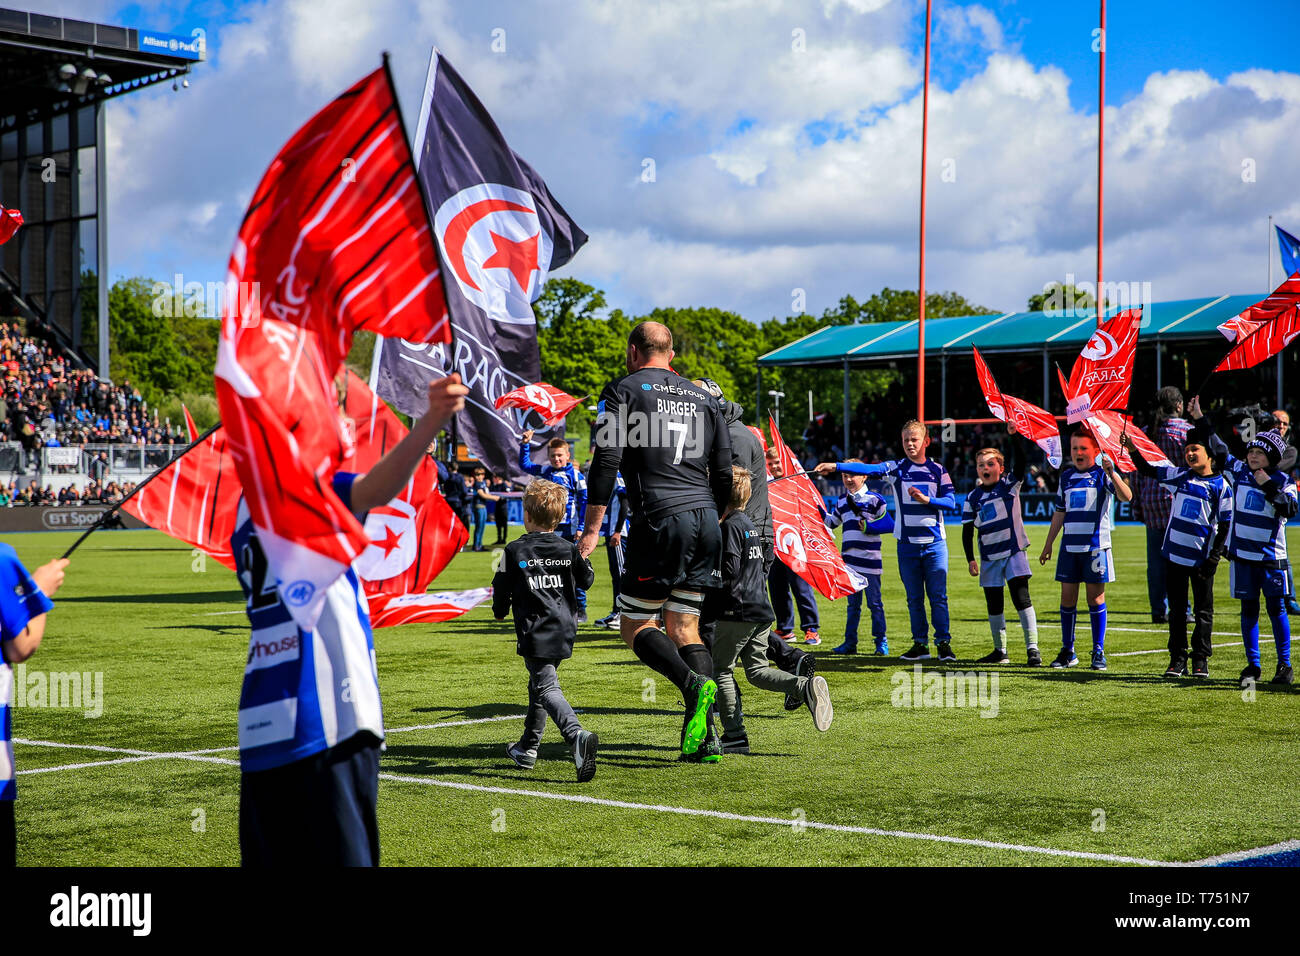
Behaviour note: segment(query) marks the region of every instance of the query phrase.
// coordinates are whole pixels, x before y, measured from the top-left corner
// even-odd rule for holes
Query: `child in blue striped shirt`
[[[1208,449],[1208,430],[1203,420],[1189,432],[1184,457],[1188,467],[1156,466],[1148,463],[1128,435],[1122,439],[1140,475],[1161,483],[1173,493],[1170,515],[1161,547],[1165,568],[1166,593],[1170,628],[1170,662],[1165,677],[1179,677],[1188,675],[1187,607],[1189,585],[1192,593],[1195,622],[1191,643],[1192,677],[1208,677],[1208,659],[1212,654],[1214,578],[1231,522],[1231,494],[1222,475],[1216,473]]]
[[[1083,426],[1075,430],[1070,439],[1071,461],[1060,472],[1056,507],[1039,563],[1044,565],[1052,558],[1054,540],[1065,530],[1055,579],[1061,583],[1061,605],[1062,649],[1051,666],[1055,668],[1071,667],[1079,663],[1074,648],[1079,584],[1085,583],[1093,643],[1091,665],[1093,670],[1104,671],[1107,667],[1104,649],[1107,615],[1104,586],[1115,579],[1111,542],[1114,500],[1130,501],[1133,492],[1108,457],[1101,455],[1098,442]]]
[[[1006,461],[1003,453],[995,447],[986,447],[976,453],[976,467],[981,481],[966,498],[963,507],[963,545],[970,575],[978,578],[984,593],[995,650],[977,661],[984,664],[1010,664],[1006,646],[1006,630],[1003,587],[1008,587],[1023,630],[1029,666],[1040,666],[1042,662],[1037,642],[1036,613],[1029,595],[1029,581],[1032,573],[1026,553],[1029,543],[1024,525],[1020,499],[1022,468],[1015,458],[1008,475],[1004,473]],[[973,544],[978,533],[980,563],[976,562]],[[1010,434],[1016,434],[1015,425],[1009,425]]]
[[[933,625],[937,656],[942,663],[957,660],[952,648],[947,590],[948,555],[943,513],[956,510],[955,490],[947,470],[926,455],[930,440],[927,427],[915,419],[905,423],[901,431],[902,446],[906,457],[877,464],[821,462],[815,470],[825,476],[835,471],[877,477],[890,486],[895,503],[897,551],[899,570],[907,597],[913,644],[899,659],[911,662],[931,659],[926,604],[928,596]]]
[[[893,531],[894,523],[883,497],[866,489],[866,476],[846,472],[842,477],[846,493],[838,498],[834,510],[824,515],[827,528],[841,527],[841,551],[846,566],[864,578],[867,583],[865,588],[848,596],[845,642],[833,649],[834,653],[845,654],[855,653],[864,591],[871,616],[875,653],[888,656],[887,630],[881,593],[881,577],[883,570],[881,534]],[[846,463],[862,464],[860,459],[848,459]]]
[[[1285,533],[1287,521],[1300,510],[1297,486],[1279,466],[1290,446],[1279,432],[1260,432],[1249,442],[1245,460],[1234,458],[1202,413],[1198,397],[1189,404],[1189,413],[1197,424],[1205,422],[1209,444],[1232,495],[1232,519],[1225,549],[1231,562],[1230,589],[1232,596],[1240,600],[1242,635],[1248,661],[1239,678],[1243,689],[1262,678],[1259,638],[1260,594],[1264,596],[1271,621],[1278,659],[1273,684],[1291,684],[1293,677],[1290,655],[1291,634],[1286,602],[1290,589],[1287,573],[1288,559]]]

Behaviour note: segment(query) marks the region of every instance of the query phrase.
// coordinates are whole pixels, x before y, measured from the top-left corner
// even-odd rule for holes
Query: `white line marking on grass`
[[[1290,840],[1268,846],[1216,855],[1199,860],[1187,865],[1202,866],[1212,866],[1224,863],[1241,861],[1283,852],[1300,850],[1300,840]]]
[[[176,755],[166,754],[145,754],[114,759],[17,770],[16,775],[37,774],[69,770],[75,770],[102,766],[155,760]]]
[[[1113,653],[1108,655],[1110,657],[1117,657],[1147,655],[1162,654],[1169,653],[1167,648],[1161,648],[1157,649]],[[1211,644],[1211,648],[1222,648],[1226,647],[1237,646],[1239,642],[1230,642],[1228,643]]]
[[[522,720],[527,714],[517,714],[484,718],[459,720],[396,728],[386,728],[386,734],[432,729],[514,720]]]
[[[246,613],[246,609],[233,610],[216,612],[203,612],[195,616],[216,616],[242,614]]]
[[[1168,635],[1168,630],[1145,628],[1139,628],[1116,626],[1107,624],[1107,633],[1114,631],[1119,632],[1140,633],[1158,635]],[[1211,632],[1212,636],[1240,637],[1238,632]],[[1038,627],[1049,627],[1059,629],[1061,625],[1055,622],[1048,622],[1038,621]],[[1232,646],[1227,644],[1214,646]],[[1189,625],[1189,633],[1191,628]]]
[[[390,773],[379,773],[380,779],[468,791],[515,796],[524,796],[624,809],[641,810],[750,823],[761,823],[790,828],[795,821],[790,819],[744,815],[729,812],[615,800],[578,795],[470,784],[456,781],[414,777]],[[912,839],[1097,861],[1152,866],[1172,865],[1164,861],[1084,851],[1076,851],[905,831],[893,831],[866,827],[799,821],[801,827],[828,831]]]

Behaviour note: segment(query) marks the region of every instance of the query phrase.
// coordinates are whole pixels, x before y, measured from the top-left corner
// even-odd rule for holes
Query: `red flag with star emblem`
[[[1142,324],[1142,307],[1120,311],[1098,327],[1085,345],[1072,368],[1069,382],[1075,405],[1067,414],[1067,421],[1072,423],[1083,419],[1086,410],[1127,409],[1140,328]]]
[[[365,329],[423,344],[449,342],[450,334],[436,244],[386,63],[316,114],[278,153],[253,195],[229,261],[228,288],[241,290],[226,298],[218,350],[216,390],[226,434],[248,508],[281,598],[301,628],[314,629],[329,587],[371,545],[360,523],[332,490],[331,477],[354,451],[338,415],[334,381],[356,331]]]
[[[1103,453],[1110,457],[1120,472],[1134,472],[1136,467],[1127,451],[1120,443],[1120,436],[1127,433],[1148,463],[1155,466],[1172,467],[1172,463],[1161,449],[1133,423],[1131,416],[1112,410],[1096,410],[1088,413],[1082,420],[1086,429],[1094,437]],[[1075,397],[1071,392],[1071,387],[1058,368],[1058,377],[1068,403],[1073,403]]]
[[[778,452],[784,475],[792,476],[771,481],[768,486],[777,556],[792,570],[831,601],[866,587],[866,582],[846,567],[833,536],[824,524],[822,499],[781,436],[773,419],[770,424],[773,446]]]
[[[1062,458],[1060,431],[1055,417],[1049,412],[1026,401],[1002,392],[978,349],[973,349],[973,353],[977,374],[990,411],[995,417],[1016,427],[1017,432],[1032,440],[1045,452],[1052,467],[1059,468]]]
[[[504,394],[495,401],[495,408],[507,407],[531,409],[541,416],[545,425],[550,426],[559,423],[582,400],[569,395],[555,387],[543,382],[522,386]]]

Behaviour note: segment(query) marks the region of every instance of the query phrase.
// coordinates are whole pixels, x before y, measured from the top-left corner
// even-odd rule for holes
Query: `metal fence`
[[[96,477],[98,472],[108,475],[138,478],[146,476],[182,454],[188,446],[184,444],[167,445],[119,444],[89,444],[78,447],[43,447],[34,452],[25,452],[18,442],[2,442],[0,446],[0,472],[60,474]]]

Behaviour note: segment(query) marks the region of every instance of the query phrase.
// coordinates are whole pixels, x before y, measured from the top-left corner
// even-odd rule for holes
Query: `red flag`
[[[182,407],[189,437],[190,444],[196,441],[200,433],[196,426],[192,416],[187,407],[182,402]]]
[[[0,246],[12,238],[20,226],[24,224],[24,219],[20,211],[16,209],[10,209],[0,206]]]
[[[1082,350],[1071,371],[1070,380],[1072,395],[1079,400],[1080,407],[1072,418],[1067,413],[1067,420],[1071,422],[1081,420],[1080,411],[1096,409],[1127,409],[1139,332],[1142,321],[1142,307],[1119,312],[1097,328]]]
[[[207,553],[233,571],[236,563],[230,549],[230,539],[234,530],[241,488],[228,448],[224,429],[219,428],[201,442],[194,444],[182,455],[165,466],[162,473],[122,506],[124,510],[146,524]]]
[[[437,623],[457,617],[478,606],[491,598],[493,588],[487,587],[458,592],[438,592],[397,595],[382,594],[368,599],[373,627],[387,627],[410,623]]]
[[[770,426],[773,447],[778,451],[784,474],[797,476],[778,479],[769,484],[769,500],[772,508],[776,552],[782,561],[830,601],[862,589],[866,583],[846,567],[833,537],[822,520],[822,499],[806,475],[800,474],[804,469],[783,441],[773,420]]]
[[[1109,456],[1120,472],[1132,472],[1137,469],[1130,456],[1120,443],[1120,435],[1127,433],[1149,464],[1168,467],[1173,465],[1162,450],[1134,424],[1131,416],[1112,410],[1090,411],[1082,420],[1088,432],[1093,435],[1103,453]],[[1070,390],[1070,386],[1058,369],[1058,376],[1068,402],[1073,402],[1075,397]]]
[[[368,511],[364,527],[369,544],[355,564],[373,609],[376,598],[384,603],[398,596],[423,595],[432,581],[451,561],[468,539],[468,531],[438,491],[438,470],[433,460],[426,455],[401,493],[388,504]],[[349,370],[345,408],[349,426],[356,438],[356,453],[347,466],[359,472],[367,471],[409,432],[384,401],[379,401],[363,380]],[[387,626],[373,620],[374,626]]]
[[[1240,314],[1219,325],[1217,329],[1229,342],[1235,342],[1249,335],[1264,323],[1245,318]]]
[[[758,439],[765,454],[768,448],[768,444],[765,436],[760,428],[755,426],[746,426]]]
[[[328,588],[369,545],[362,526],[332,491],[331,477],[354,451],[338,414],[334,380],[356,330],[364,329],[413,342],[446,342],[449,332],[436,248],[387,66],[366,77],[310,120],[278,154],[253,195],[230,258],[227,295],[218,350],[216,389],[229,444],[249,510],[282,597],[301,628],[313,629]]]
[[[541,416],[546,426],[551,426],[561,421],[581,401],[544,382],[539,382],[514,389],[501,395],[494,404],[497,409],[504,407],[525,408],[531,409]]]
[[[1018,432],[1033,441],[1045,452],[1052,467],[1059,468],[1062,460],[1062,452],[1059,427],[1055,418],[1051,413],[1026,401],[1002,392],[978,350],[973,348],[973,354],[978,377],[990,411],[999,420],[1013,424]]]
[[[1277,354],[1300,333],[1300,271],[1284,281],[1271,295],[1251,306],[1223,325],[1235,327],[1237,331],[1236,344],[1213,371],[1217,372],[1250,368]]]

